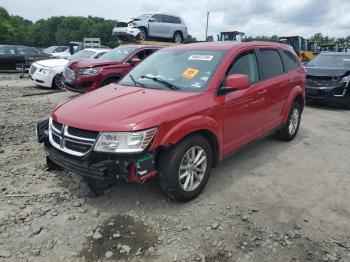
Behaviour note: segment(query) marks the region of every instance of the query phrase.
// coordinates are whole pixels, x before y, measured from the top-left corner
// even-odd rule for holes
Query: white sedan
[[[50,59],[38,61],[32,64],[29,70],[29,75],[33,82],[41,86],[53,88],[58,88],[58,89],[62,88],[62,75],[65,67],[69,62],[73,60],[90,59],[97,59],[103,54],[109,51],[111,49],[94,49],[85,49],[78,52],[71,56],[67,59]]]

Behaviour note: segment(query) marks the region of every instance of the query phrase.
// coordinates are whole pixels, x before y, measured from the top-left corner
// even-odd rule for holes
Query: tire
[[[62,78],[62,74],[59,74],[55,76],[52,83],[52,87],[55,89],[63,89]]]
[[[110,188],[111,188],[114,183],[110,181],[102,181],[91,179],[86,179],[86,181],[91,191],[97,196],[99,196],[104,195],[104,191]]]
[[[108,78],[105,80],[103,82],[101,86],[104,86],[109,84],[114,83],[119,80],[116,78],[111,77],[113,78]]]
[[[140,30],[139,37],[138,36],[139,40],[144,41],[148,39],[148,34],[147,29],[146,29],[142,27],[138,29]]]
[[[289,141],[293,140],[296,136],[298,132],[300,126],[301,114],[301,107],[299,103],[298,102],[294,102],[291,107],[288,117],[287,123],[279,130],[276,132],[278,138],[283,141]]]
[[[186,202],[198,196],[204,188],[209,178],[213,160],[213,155],[211,146],[207,140],[201,135],[192,135],[187,137],[169,150],[162,152],[159,163],[160,179],[161,187],[170,198],[182,202]],[[194,163],[188,165],[188,160],[194,160]],[[191,156],[192,152],[194,152],[195,157]],[[198,170],[195,170],[196,162]],[[185,175],[186,171],[188,175]]]
[[[173,40],[175,43],[182,43],[183,41],[183,36],[181,32],[178,31],[174,33]]]

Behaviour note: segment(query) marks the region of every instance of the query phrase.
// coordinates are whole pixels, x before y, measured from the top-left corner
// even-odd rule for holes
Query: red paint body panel
[[[83,129],[99,131],[134,131],[157,127],[158,131],[150,149],[155,150],[161,146],[175,144],[189,134],[201,130],[211,132],[216,138],[219,148],[219,159],[285,123],[292,103],[297,96],[305,97],[305,70],[301,66],[296,70],[281,75],[271,79],[253,84],[247,89],[239,90],[222,95],[218,95],[218,90],[230,65],[241,52],[261,47],[269,47],[288,50],[293,52],[291,47],[277,43],[252,42],[248,43],[209,43],[182,45],[171,47],[173,49],[211,49],[228,51],[209,83],[207,90],[200,93],[189,93],[171,90],[158,90],[112,84],[106,87],[73,99],[57,107],[52,113],[52,117],[59,122],[71,126]]]

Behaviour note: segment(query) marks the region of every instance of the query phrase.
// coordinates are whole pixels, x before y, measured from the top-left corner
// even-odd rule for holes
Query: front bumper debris
[[[51,167],[56,166],[88,178],[96,180],[109,182],[113,183],[119,180],[130,182],[142,183],[148,179],[156,175],[157,171],[155,167],[155,152],[146,152],[139,154],[117,154],[103,153],[92,151],[81,157],[71,155],[56,148],[51,145],[48,135],[49,121],[45,120],[37,124],[37,138],[39,143],[44,143],[47,161],[47,165]]]

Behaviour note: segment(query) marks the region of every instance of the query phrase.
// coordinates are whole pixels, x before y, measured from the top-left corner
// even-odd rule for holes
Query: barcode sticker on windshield
[[[213,55],[193,55],[189,56],[188,60],[192,60],[207,61],[211,61],[213,59]]]

